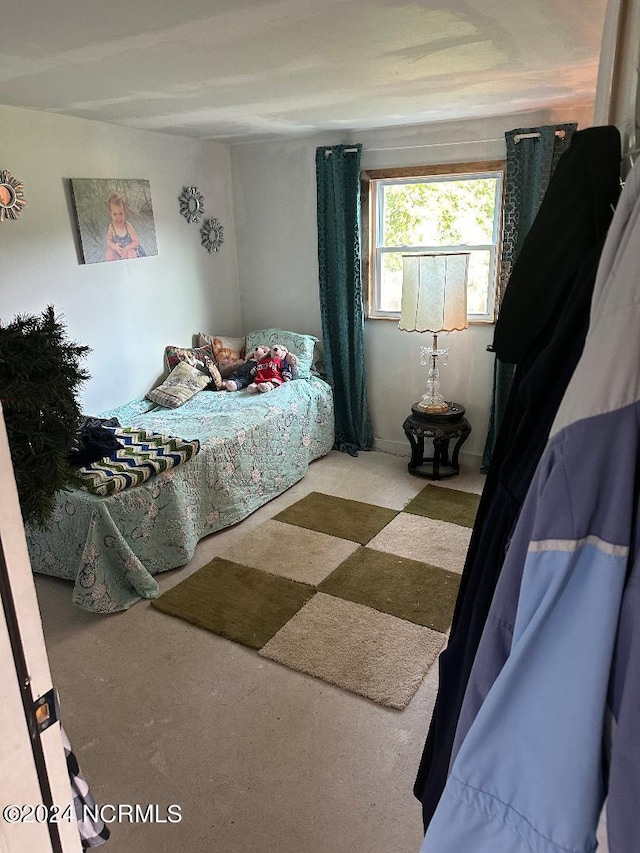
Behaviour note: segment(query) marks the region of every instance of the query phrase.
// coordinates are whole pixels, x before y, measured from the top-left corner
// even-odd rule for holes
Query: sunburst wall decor
[[[17,220],[23,208],[28,205],[23,196],[23,192],[24,186],[22,182],[12,176],[8,170],[0,170],[0,222],[10,219]]]
[[[201,244],[210,252],[218,252],[224,240],[224,231],[223,227],[216,218],[205,220],[200,230],[201,236]]]
[[[204,212],[204,198],[197,188],[193,187],[184,187],[179,199],[181,216],[184,216],[189,223],[199,222]]]

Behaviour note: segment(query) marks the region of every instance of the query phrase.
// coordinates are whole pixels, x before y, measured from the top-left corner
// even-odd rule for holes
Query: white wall
[[[364,169],[497,159],[505,157],[504,132],[513,128],[577,120],[581,128],[591,125],[591,109],[583,106],[560,113],[548,111],[450,123],[344,134],[330,133],[296,140],[232,145],[231,154],[238,248],[242,320],[245,331],[263,326],[278,326],[321,336],[318,288],[315,158],[316,146],[360,142],[364,145],[362,164]],[[394,322],[369,319],[365,331],[367,382],[377,447],[397,453],[409,453],[401,426],[412,405],[424,392],[426,369],[420,365],[419,344],[431,342],[417,335],[400,332]],[[473,432],[463,450],[480,457],[486,437],[494,357],[485,351],[493,336],[493,325],[474,325],[465,332],[439,336],[439,344],[450,347],[449,365],[441,369],[441,382],[445,397],[464,404]]]
[[[24,182],[27,205],[19,220],[0,223],[0,316],[5,323],[19,313],[39,313],[50,303],[65,318],[70,338],[93,348],[85,364],[92,377],[82,391],[82,410],[90,415],[146,392],[160,377],[165,344],[191,345],[193,333],[206,329],[235,334],[241,329],[229,146],[27,110],[0,107],[2,134],[0,167]],[[68,178],[137,178],[150,180],[159,255],[141,259],[85,265],[80,263]],[[178,197],[184,185],[196,185],[205,198],[205,216],[218,218],[225,228],[225,241],[220,252],[209,254],[200,244],[199,225],[189,224],[179,213]]]
[[[363,142],[363,169],[500,158],[504,155],[503,132],[514,127],[577,120],[582,128],[590,124],[590,110],[583,108],[561,113],[548,112],[349,134],[330,133],[293,140],[228,146],[21,109],[0,107],[3,138],[1,166],[23,181],[29,204],[18,221],[0,224],[0,316],[4,322],[18,313],[40,312],[49,302],[64,316],[71,338],[94,349],[85,363],[92,376],[82,392],[82,410],[92,414],[146,392],[161,374],[163,347],[170,343],[187,345],[198,329],[234,335],[265,326],[281,326],[321,336],[317,268],[315,149],[320,144]],[[159,256],[130,261],[85,265],[80,263],[68,184],[69,177],[143,177],[151,183]],[[366,366],[376,442],[381,448],[406,454],[408,447],[401,426],[410,406],[423,392],[426,371],[419,363],[418,336],[399,332],[394,322],[369,320],[366,325]],[[486,433],[493,357],[485,352],[493,328],[481,325],[438,339],[450,348],[450,364],[441,371],[444,394],[464,404],[474,430],[464,450],[481,455]],[[196,184],[205,197],[206,216],[216,216],[226,228],[221,252],[209,254],[201,247],[199,229],[179,215],[177,197],[186,184]]]

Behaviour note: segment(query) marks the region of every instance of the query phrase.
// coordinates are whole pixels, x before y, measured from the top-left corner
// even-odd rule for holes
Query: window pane
[[[385,311],[400,312],[401,308],[402,286],[402,255],[399,253],[384,253],[381,257],[380,305],[379,306],[380,310]]]
[[[490,268],[490,252],[486,250],[471,250],[470,255],[467,288],[467,314],[487,314],[488,306],[489,276]],[[402,295],[402,252],[381,252],[381,275],[379,309],[385,312],[400,312]]]
[[[469,273],[467,287],[467,313],[472,314],[485,314],[488,310],[489,275],[490,267],[490,251],[471,251],[469,266]]]
[[[497,182],[497,178],[477,178],[479,179],[446,180],[383,185],[384,201],[383,246],[439,246],[465,244],[484,244],[493,242],[494,214]]]

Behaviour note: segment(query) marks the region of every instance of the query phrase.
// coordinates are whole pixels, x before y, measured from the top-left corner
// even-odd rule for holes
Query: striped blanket
[[[200,451],[200,442],[196,440],[187,440],[131,427],[108,427],[123,446],[109,456],[77,470],[83,487],[94,494],[102,496],[110,495],[144,482],[155,474],[160,473],[189,460]]]

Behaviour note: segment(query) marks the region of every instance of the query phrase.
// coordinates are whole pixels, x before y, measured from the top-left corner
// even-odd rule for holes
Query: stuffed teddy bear
[[[251,393],[270,391],[293,378],[293,369],[297,363],[297,357],[293,354],[288,352],[287,348],[281,344],[274,344],[268,354],[258,363],[257,370],[252,383],[248,385],[247,391]]]
[[[231,373],[227,379],[222,382],[222,388],[228,391],[238,391],[243,389],[251,383],[257,373],[258,363],[268,355],[270,351],[267,346],[259,345],[249,352],[243,364]]]

